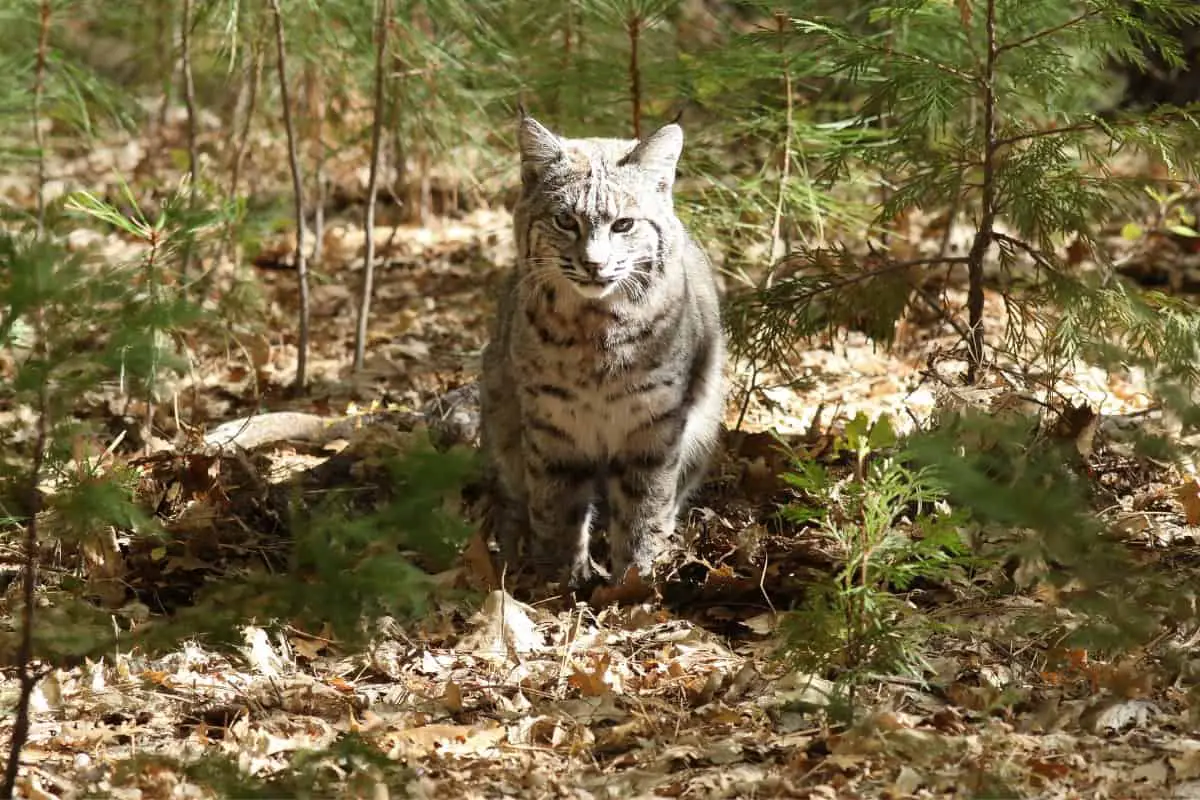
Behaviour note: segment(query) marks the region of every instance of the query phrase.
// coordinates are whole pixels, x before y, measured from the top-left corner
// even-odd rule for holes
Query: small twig
[[[753,393],[757,387],[757,381],[759,370],[757,362],[752,363],[752,370],[750,380],[746,388],[745,393],[734,430],[740,430],[744,421]]]
[[[858,46],[865,50],[886,56],[896,57],[909,62],[933,68],[937,70],[972,83],[980,83],[980,77],[922,56],[894,49],[859,43]]]
[[[779,613],[771,600],[765,587],[766,577],[768,571],[769,561],[769,554],[764,554],[763,563],[759,578],[758,587],[761,594],[772,614],[777,616]]]
[[[999,148],[1038,138],[1097,130],[1131,127],[1149,124],[1160,125],[1183,121],[1192,121],[1192,116],[1184,111],[1178,111],[1124,119],[1105,120],[1097,116],[1085,122],[1077,123],[1057,128],[1046,128],[996,139],[994,147]]]
[[[1058,25],[1039,31],[1017,40],[996,46],[996,54],[999,55],[1011,50],[1017,49],[1043,38],[1053,35],[1087,20],[1092,17],[1096,16],[1100,13],[1100,9],[1092,9]]]
[[[969,264],[969,257],[963,256],[949,257],[922,258],[891,262],[881,267],[847,276],[799,294],[792,298],[798,302],[804,301],[825,293],[860,283],[882,275],[911,268],[917,266],[927,266],[939,264]]]
[[[993,236],[994,242],[1006,244],[1027,254],[1040,266],[1050,271],[1057,271],[1056,267],[1047,256],[1036,248],[1024,241],[1002,233],[996,232]]]
[[[357,320],[353,369],[359,372],[364,366],[370,307],[373,292],[374,272],[374,229],[383,121],[385,114],[385,88],[387,81],[385,73],[385,57],[387,49],[387,37],[390,26],[391,12],[391,0],[381,0],[378,20],[374,108],[373,112],[370,162],[364,223],[365,235],[363,281]]]
[[[296,234],[295,259],[299,292],[299,333],[297,371],[293,387],[297,392],[303,392],[307,382],[306,370],[309,341],[309,291],[304,236],[305,215],[304,210],[303,180],[288,89],[285,32],[278,0],[268,0],[273,14],[277,54],[277,66],[283,115],[287,141],[289,162],[293,187]]]
[[[947,312],[940,301],[922,286],[914,286],[917,295],[926,303],[928,307],[936,313],[941,320],[949,324],[965,342],[969,339],[970,333],[953,315]]]

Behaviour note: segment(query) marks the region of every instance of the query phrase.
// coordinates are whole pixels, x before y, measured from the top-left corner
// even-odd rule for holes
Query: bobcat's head
[[[641,141],[597,138],[567,139],[553,133],[531,117],[522,116],[519,129],[523,194],[515,212],[519,256],[525,268],[546,278],[565,279],[584,297],[599,298],[649,285],[664,270],[680,229],[673,207],[672,188],[684,137],[679,124],[668,124]]]

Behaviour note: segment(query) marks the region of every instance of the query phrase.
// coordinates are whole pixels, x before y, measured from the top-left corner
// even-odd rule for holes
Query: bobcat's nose
[[[582,262],[583,270],[590,278],[597,279],[605,279],[604,272],[606,266],[606,262],[596,261],[588,261],[586,260]]]

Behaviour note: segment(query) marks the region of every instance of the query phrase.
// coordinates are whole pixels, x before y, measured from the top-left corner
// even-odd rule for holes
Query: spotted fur
[[[524,542],[534,567],[568,570],[575,586],[594,577],[589,545],[593,527],[606,517],[613,578],[620,579],[631,565],[649,580],[654,562],[672,542],[678,513],[701,476],[718,438],[724,398],[724,342],[719,317],[718,293],[711,265],[674,214],[672,188],[683,141],[682,128],[671,123],[641,141],[561,138],[525,115],[519,125],[522,191],[513,216],[518,262],[504,289],[489,345],[484,352],[481,391],[483,445],[498,484],[501,546],[512,567]]]

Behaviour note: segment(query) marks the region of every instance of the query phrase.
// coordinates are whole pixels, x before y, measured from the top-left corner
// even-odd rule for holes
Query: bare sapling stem
[[[640,54],[640,38],[643,27],[643,18],[635,12],[627,19],[626,28],[630,44],[629,67],[628,66],[633,134],[635,139],[641,139],[641,121],[642,107],[640,66],[639,62]]]
[[[365,363],[365,352],[368,333],[370,305],[373,292],[375,251],[374,234],[376,205],[382,137],[383,121],[386,114],[385,93],[387,78],[385,70],[388,34],[391,18],[391,0],[380,0],[377,30],[377,43],[370,161],[364,222],[365,234],[363,280],[357,322],[353,368],[356,372],[361,370]]]
[[[183,0],[181,10],[180,38],[182,86],[187,115],[187,124],[186,129],[188,152],[188,207],[190,213],[196,208],[199,155],[197,141],[197,116],[191,54],[192,0]],[[185,287],[192,270],[194,259],[194,248],[191,235],[184,237],[181,269]]]
[[[982,162],[980,223],[968,255],[968,297],[967,301],[969,338],[967,342],[968,353],[967,384],[975,384],[984,359],[984,332],[983,321],[984,299],[984,259],[994,239],[994,227],[996,216],[996,157],[999,141],[997,135],[997,103],[995,89],[995,67],[999,51],[996,33],[996,0],[987,0],[985,24],[986,38],[986,60],[980,82],[983,90],[982,108],[984,132],[984,150]]]
[[[307,383],[306,371],[309,342],[309,290],[304,236],[305,215],[302,172],[298,152],[297,134],[294,123],[288,87],[288,74],[284,25],[278,0],[267,0],[273,15],[277,55],[277,67],[282,109],[288,147],[289,164],[293,187],[296,234],[295,262],[299,294],[299,329],[297,370],[293,388],[298,392],[303,392]]]

